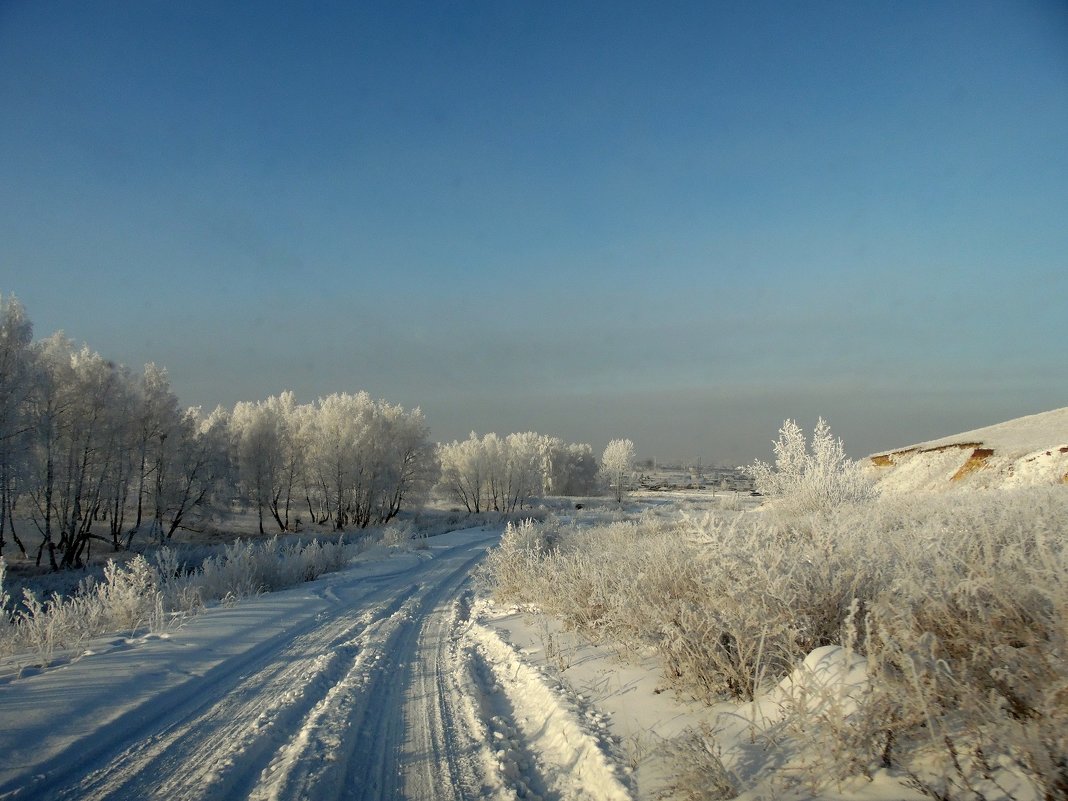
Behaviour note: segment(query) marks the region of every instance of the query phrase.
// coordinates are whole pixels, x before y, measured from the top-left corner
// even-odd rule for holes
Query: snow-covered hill
[[[958,487],[979,488],[1049,485],[1068,482],[1068,406],[896,450],[875,454],[869,457],[883,491],[900,492]]]

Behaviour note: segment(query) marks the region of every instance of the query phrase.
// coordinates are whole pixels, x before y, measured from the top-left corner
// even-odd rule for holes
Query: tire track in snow
[[[150,696],[144,701],[107,724],[107,736],[88,738],[75,741],[54,760],[59,765],[48,772],[36,775],[33,780],[25,784],[16,779],[0,786],[0,798],[58,798],[77,793],[81,778],[118,749],[134,752],[176,725],[201,713],[218,699],[233,691],[245,673],[269,665],[286,642],[305,635],[318,625],[314,616],[310,615],[296,626],[269,637],[246,651],[224,660],[200,676],[191,678],[165,692]]]
[[[484,548],[476,547],[474,555],[466,555],[458,565],[447,566],[435,582],[427,582],[412,598],[374,633],[375,637],[348,675],[320,703],[291,742],[279,752],[250,798],[266,801],[303,798],[368,800],[402,798],[405,771],[404,746],[411,720],[402,715],[418,665],[421,635],[436,618],[434,613],[443,602],[457,594],[473,568],[484,556]],[[455,786],[451,774],[448,783],[438,787],[435,798],[444,798]]]
[[[469,621],[471,591],[466,590],[446,607],[440,605],[426,620],[417,645],[420,658],[414,661],[409,698],[405,711],[408,735],[404,750],[405,774],[405,799],[442,799],[448,787],[457,801],[480,798],[487,783],[481,780],[479,766],[487,763],[476,759],[482,737],[471,704],[472,693],[461,684],[463,663],[459,656],[460,631]]]
[[[159,784],[154,795],[160,798],[212,798],[225,799],[247,795],[281,743],[287,740],[292,729],[299,726],[315,705],[332,692],[341,679],[362,656],[362,649],[375,628],[394,615],[416,589],[413,585],[389,601],[362,614],[339,635],[324,645],[323,637],[312,643],[295,643],[281,659],[293,654],[293,666],[267,685],[249,686],[246,693],[251,702],[232,704],[229,697],[213,711],[212,720],[197,725],[210,732],[215,721],[222,723],[209,737],[199,740],[191,738],[195,744],[192,748],[178,750],[177,766],[186,766],[186,771],[180,768]],[[301,653],[313,645],[318,652],[310,659]],[[202,764],[209,768],[190,772],[188,766]],[[296,666],[309,662],[313,665],[310,671]]]
[[[400,798],[416,801],[535,798],[559,801],[622,801],[632,796],[619,776],[619,758],[592,717],[546,676],[530,666],[492,630],[472,619],[469,574],[499,533],[481,531],[462,544],[432,548],[417,565],[392,575],[368,578],[343,571],[310,587],[317,600],[310,607],[291,599],[277,608],[297,610],[289,627],[221,660],[200,676],[154,694],[144,686],[153,674],[133,672],[132,690],[145,699],[66,746],[33,778],[29,768],[0,788],[0,798],[174,799],[180,801],[251,798],[260,801],[330,800],[373,801]],[[147,648],[155,665],[173,658],[169,651]],[[36,692],[47,692],[52,685],[45,676]],[[242,648],[257,629],[246,628]],[[211,664],[200,656],[187,664]],[[272,626],[285,619],[272,612]]]
[[[417,588],[410,586],[393,598],[357,616],[344,615],[323,623],[321,612],[304,631],[276,644],[262,664],[223,662],[227,681],[199,687],[202,703],[184,709],[185,714],[164,722],[150,736],[135,742],[73,786],[57,792],[55,798],[222,799],[243,795],[261,770],[289,726],[297,725],[309,708],[332,687],[358,654],[361,633],[395,611]]]

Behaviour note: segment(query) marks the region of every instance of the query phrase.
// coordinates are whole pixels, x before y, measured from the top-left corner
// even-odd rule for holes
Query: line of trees
[[[258,509],[259,529],[263,533],[265,515],[271,516],[281,532],[298,526],[303,512],[315,524],[331,524],[338,530],[388,522],[400,512],[402,505],[421,504],[439,477],[438,459],[421,410],[407,411],[400,406],[374,400],[365,392],[332,394],[312,404],[297,404],[291,391],[261,402],[236,404],[231,418],[241,485],[246,497]]]
[[[598,489],[599,466],[589,445],[576,443],[566,444],[561,438],[531,432],[515,433],[502,437],[492,432],[481,437],[472,431],[467,440],[440,445],[439,452],[441,467],[441,490],[472,513],[486,511],[513,512],[534,497],[550,495],[590,495]]]
[[[594,495],[605,477],[590,446],[532,432],[485,436],[434,446],[422,412],[373,399],[366,392],[333,394],[309,404],[298,404],[292,392],[204,414],[199,407],[181,408],[165,370],[150,363],[138,374],[57,333],[35,343],[32,324],[18,299],[0,297],[0,556],[10,540],[28,557],[26,530],[40,534],[33,557],[55,569],[82,566],[97,540],[115,550],[128,549],[139,532],[162,544],[180,529],[195,529],[236,507],[255,508],[261,534],[268,525],[282,532],[298,530],[304,520],[340,530],[386,523],[404,508],[421,504],[435,487],[470,511],[514,512],[541,495]],[[621,493],[622,477],[633,460],[632,445],[621,467],[614,458],[608,484]]]
[[[213,512],[228,512],[234,503],[249,502],[259,510],[261,532],[266,512],[283,532],[296,527],[300,508],[315,523],[362,527],[392,519],[405,504],[421,501],[438,477],[437,456],[421,411],[372,400],[366,393],[331,395],[312,404],[298,405],[290,391],[258,403],[239,403],[231,413],[220,408],[205,416],[199,408],[182,409],[164,370],[150,363],[138,375],[58,333],[35,343],[31,323],[18,299],[0,297],[0,555],[9,540],[28,557],[25,522],[41,536],[34,557],[56,569],[83,565],[94,540],[118,550],[129,547],[139,531],[165,542],[179,529],[201,526]]]
[[[35,557],[39,565],[45,557],[52,568],[81,566],[94,539],[109,543],[116,550],[129,545],[135,533],[147,524],[160,540],[168,538],[225,486],[230,475],[227,416],[220,411],[204,417],[197,409],[181,409],[163,370],[150,363],[139,376],[84,347],[78,348],[60,332],[34,343],[31,323],[18,300],[0,298],[0,553],[9,535],[25,556],[28,549],[16,525],[16,511],[41,534]]]

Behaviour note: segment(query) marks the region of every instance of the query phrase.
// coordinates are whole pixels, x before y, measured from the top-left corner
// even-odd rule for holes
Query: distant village
[[[740,467],[704,466],[700,460],[690,465],[683,464],[661,463],[653,459],[647,459],[640,462],[637,467],[637,484],[640,488],[652,491],[690,490],[727,491],[751,493],[755,490],[753,481]]]

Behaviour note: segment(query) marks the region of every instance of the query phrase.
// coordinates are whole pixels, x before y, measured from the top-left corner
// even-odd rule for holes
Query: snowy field
[[[424,538],[398,525],[344,542],[261,539],[227,544],[196,567],[169,550],[135,557],[77,596],[24,607],[0,629],[0,799],[652,799],[1041,801],[1068,797],[1068,547],[1068,491],[1057,472],[1067,442],[1062,411],[909,449],[905,461],[877,467],[848,460],[828,430],[817,426],[810,449],[790,421],[784,424],[776,468],[755,479],[766,496],[720,491],[631,492],[621,504],[610,498],[549,499],[524,516],[471,515],[474,527]],[[907,492],[898,472],[920,465],[937,490]],[[961,476],[942,464],[947,452],[970,459],[980,447],[988,459]],[[450,511],[422,518],[438,527],[456,523]],[[1037,453],[1056,469],[1028,470]],[[988,458],[997,453],[1016,460],[1012,470]]]
[[[502,526],[477,528],[434,537],[421,546],[370,551],[346,569],[296,587],[206,609],[176,628],[104,636],[74,653],[58,652],[49,668],[33,667],[25,656],[6,658],[0,689],[0,798],[257,798],[534,798],[627,799],[637,795],[636,770],[651,738],[660,737],[658,718],[677,721],[683,707],[659,691],[651,668],[622,668],[611,654],[578,647],[573,635],[549,633],[550,622],[498,608],[479,594],[471,570],[499,540]],[[572,653],[582,654],[583,666],[561,664]]]
[[[945,788],[933,778],[917,784],[912,769],[939,756],[932,744],[893,744],[918,756],[906,767],[867,764],[851,738],[886,731],[859,710],[879,672],[845,642],[799,650],[776,639],[770,606],[757,596],[767,586],[787,591],[770,558],[731,521],[772,519],[747,493],[635,493],[621,508],[609,503],[565,504],[543,524],[512,525],[502,545],[503,525],[486,526],[362,551],[341,570],[281,591],[209,605],[183,622],[95,638],[73,652],[57,651],[47,668],[24,655],[7,657],[0,668],[0,798],[358,799],[647,799],[664,798],[919,799]],[[693,574],[664,558],[668,546],[692,567],[726,564],[758,625],[748,644],[752,685],[701,683],[684,661],[685,641],[668,670],[652,617],[625,589],[606,590],[615,569],[635,591],[634,569],[642,572],[647,591],[666,598],[664,568],[681,589]],[[823,568],[790,571],[812,582],[877,578],[854,550],[866,544],[842,542],[837,560],[828,550]],[[983,798],[1039,799],[1041,790],[1015,770],[976,785]],[[587,542],[594,556],[553,565],[555,602],[542,595],[546,551],[528,547],[531,541],[555,540],[558,554],[580,554]],[[499,567],[517,554],[525,560],[528,600],[509,598]],[[835,522],[828,537],[841,537],[857,518]],[[710,539],[710,530],[737,538],[738,549]],[[604,602],[597,622],[582,616],[590,604]],[[989,505],[964,516],[964,523],[989,516]],[[580,564],[596,565],[598,573],[573,573]],[[956,788],[945,798],[980,798]],[[932,725],[944,727],[930,698]],[[608,611],[611,594],[627,609]],[[722,598],[723,584],[701,591]]]

